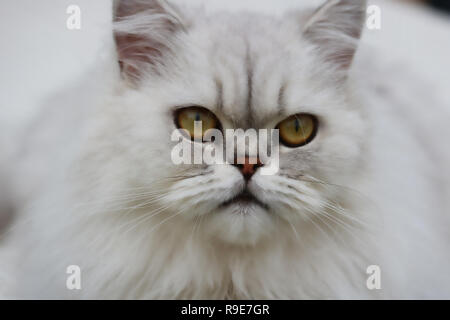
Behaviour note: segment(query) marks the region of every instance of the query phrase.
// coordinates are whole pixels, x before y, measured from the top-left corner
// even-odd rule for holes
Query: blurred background
[[[450,11],[450,1],[446,0],[430,0],[425,2],[429,3],[428,4],[436,8],[444,10],[448,12]]]

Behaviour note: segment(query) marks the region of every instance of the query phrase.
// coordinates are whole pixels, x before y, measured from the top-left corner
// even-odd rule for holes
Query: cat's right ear
[[[145,73],[158,72],[159,67],[163,66],[170,55],[174,51],[175,43],[174,38],[176,33],[185,29],[178,11],[164,0],[114,0],[114,37],[118,56],[118,60],[123,77],[133,84],[137,84]]]

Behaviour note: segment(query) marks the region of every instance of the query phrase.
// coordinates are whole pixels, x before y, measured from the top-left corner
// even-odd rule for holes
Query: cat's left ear
[[[351,66],[362,32],[366,16],[367,4],[367,0],[329,0],[313,13],[305,25],[303,30],[305,38],[315,45],[325,61],[329,62],[342,71],[346,70]]]

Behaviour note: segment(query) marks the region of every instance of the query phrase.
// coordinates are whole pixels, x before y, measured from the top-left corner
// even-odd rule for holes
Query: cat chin
[[[212,237],[218,240],[229,244],[246,246],[251,245],[255,245],[269,238],[271,234],[275,231],[275,223],[273,215],[265,208],[255,203],[237,203],[218,208],[209,218],[204,227],[207,234]]]

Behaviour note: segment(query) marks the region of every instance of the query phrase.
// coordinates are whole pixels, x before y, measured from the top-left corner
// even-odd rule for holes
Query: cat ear
[[[114,0],[114,35],[118,56],[119,63],[124,77],[134,83],[138,82],[145,71],[156,71],[160,65],[164,65],[165,60],[174,50],[174,38],[176,33],[184,28],[178,13],[165,0]]]
[[[367,4],[367,0],[328,0],[325,4],[320,7],[309,19],[304,28],[304,36],[311,42],[316,45],[326,62],[332,63],[340,70],[347,70],[350,66],[353,60],[362,31],[363,26],[365,21]]]

